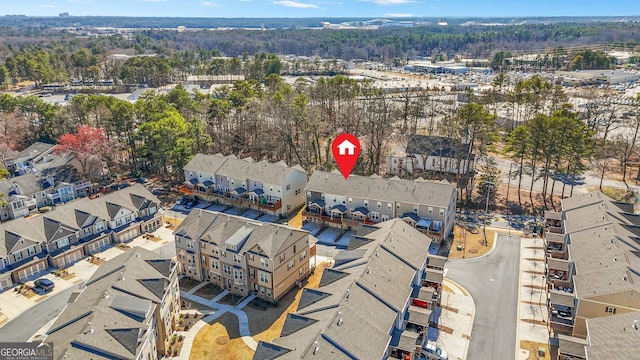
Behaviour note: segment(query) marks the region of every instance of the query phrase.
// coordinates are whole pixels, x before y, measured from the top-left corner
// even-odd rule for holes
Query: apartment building
[[[1,221],[27,216],[41,207],[55,205],[60,205],[73,200],[93,193],[93,183],[81,180],[75,167],[71,165],[63,165],[7,179],[0,181],[0,193],[6,194],[6,204],[0,205],[0,217]]]
[[[44,341],[53,343],[54,359],[83,360],[94,358],[107,359],[127,359],[154,360],[162,357],[168,348],[177,323],[180,306],[180,297],[176,263],[153,252],[138,247],[134,248],[101,265],[80,291],[72,294],[68,304],[49,329]]]
[[[452,234],[455,218],[457,189],[447,182],[432,182],[421,180],[404,180],[397,178],[382,178],[376,175],[369,177],[350,175],[347,180],[337,172],[314,171],[305,188],[306,198],[306,208],[303,214],[304,220],[342,229],[354,229],[361,224],[374,224],[394,218],[400,218],[411,226],[436,239],[444,239]]]
[[[629,319],[640,320],[640,229],[640,216],[634,213],[634,205],[615,201],[598,191],[563,199],[561,212],[545,211],[546,273],[549,291],[548,305],[552,344],[558,345],[559,359],[582,359],[603,358],[592,354],[600,354],[608,336],[613,341],[617,334],[635,330],[637,323]],[[608,358],[627,358],[621,354],[630,353],[638,354],[640,347],[635,341],[631,353],[629,346],[609,348]]]
[[[244,296],[253,293],[262,298],[272,301],[278,300],[292,288],[300,284],[309,274],[309,256],[310,236],[308,232],[286,226],[260,222],[216,212],[197,209],[191,212],[174,232],[177,258],[181,274],[198,281],[207,281],[240,296]]]
[[[373,359],[402,358],[419,359],[420,350],[427,341],[428,326],[433,325],[435,306],[439,303],[438,290],[431,286],[442,286],[427,280],[429,268],[440,269],[445,259],[427,254],[431,239],[399,219],[394,219],[379,224],[358,226],[349,248],[336,256],[334,266],[324,269],[317,289],[303,289],[297,308],[294,313],[287,314],[280,336],[271,342],[259,342],[253,360],[272,359],[285,360],[292,359]]]
[[[239,159],[232,155],[228,156],[198,154],[184,167],[185,183],[180,188],[181,193],[194,198],[249,209],[254,209],[277,216],[287,216],[304,204],[304,196],[303,192],[307,179],[307,175],[303,168],[297,165],[292,167],[287,166],[283,161],[275,163],[264,161],[255,161],[251,158]]]
[[[463,143],[456,139],[445,137],[413,134],[409,138],[406,148],[399,148],[394,150],[387,158],[387,170],[389,174],[402,176],[421,172],[424,173],[428,172],[466,175],[475,170],[475,154],[472,154],[472,146],[468,143]]]
[[[143,233],[150,232],[163,225],[161,216],[158,212],[159,200],[141,185],[136,185],[93,199],[83,198],[61,206],[47,213],[27,218],[21,218],[5,222],[0,229],[0,291],[12,287],[14,283],[22,283],[46,271],[51,267],[64,268],[114,243],[128,241]]]

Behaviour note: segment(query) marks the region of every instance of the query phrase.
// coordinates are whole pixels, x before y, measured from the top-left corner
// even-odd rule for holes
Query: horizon
[[[454,3],[438,0],[241,0],[195,1],[172,0],[32,0],[28,2],[4,1],[0,16],[22,15],[30,17],[57,17],[64,12],[73,17],[144,17],[257,19],[264,18],[441,18],[515,18],[550,17],[632,17],[640,15],[640,4],[609,3],[592,0],[577,1],[573,0],[558,1],[544,0],[528,3],[524,3],[501,0],[493,0],[480,3],[472,0],[459,0]]]

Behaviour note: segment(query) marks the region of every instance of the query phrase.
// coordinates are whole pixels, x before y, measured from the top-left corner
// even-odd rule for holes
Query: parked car
[[[55,285],[51,280],[45,278],[41,278],[34,281],[34,286],[37,288],[42,289],[42,291],[49,291],[54,289]]]
[[[426,358],[428,360],[448,360],[448,354],[441,348],[431,343],[427,343],[429,344],[424,345],[422,350],[421,353],[422,357]]]

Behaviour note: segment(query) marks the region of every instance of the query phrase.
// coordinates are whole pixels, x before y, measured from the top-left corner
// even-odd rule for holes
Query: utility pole
[[[483,227],[484,245],[486,246],[488,245],[486,233],[486,227],[488,212],[488,203],[489,199],[490,191],[489,185],[494,185],[494,183],[489,181],[485,182],[485,186],[487,186],[487,192],[485,208],[485,214],[483,223]]]
[[[511,181],[512,171],[513,162],[510,163],[510,168],[508,178],[508,185],[506,197],[507,220],[508,224],[507,223],[509,238],[510,236],[511,229],[510,222],[510,218],[509,201],[510,181]]]

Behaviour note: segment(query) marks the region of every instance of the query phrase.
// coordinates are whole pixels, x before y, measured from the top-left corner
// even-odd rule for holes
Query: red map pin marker
[[[341,134],[336,137],[332,143],[332,152],[337,165],[346,180],[355,166],[360,153],[360,144],[357,138],[351,134]]]

